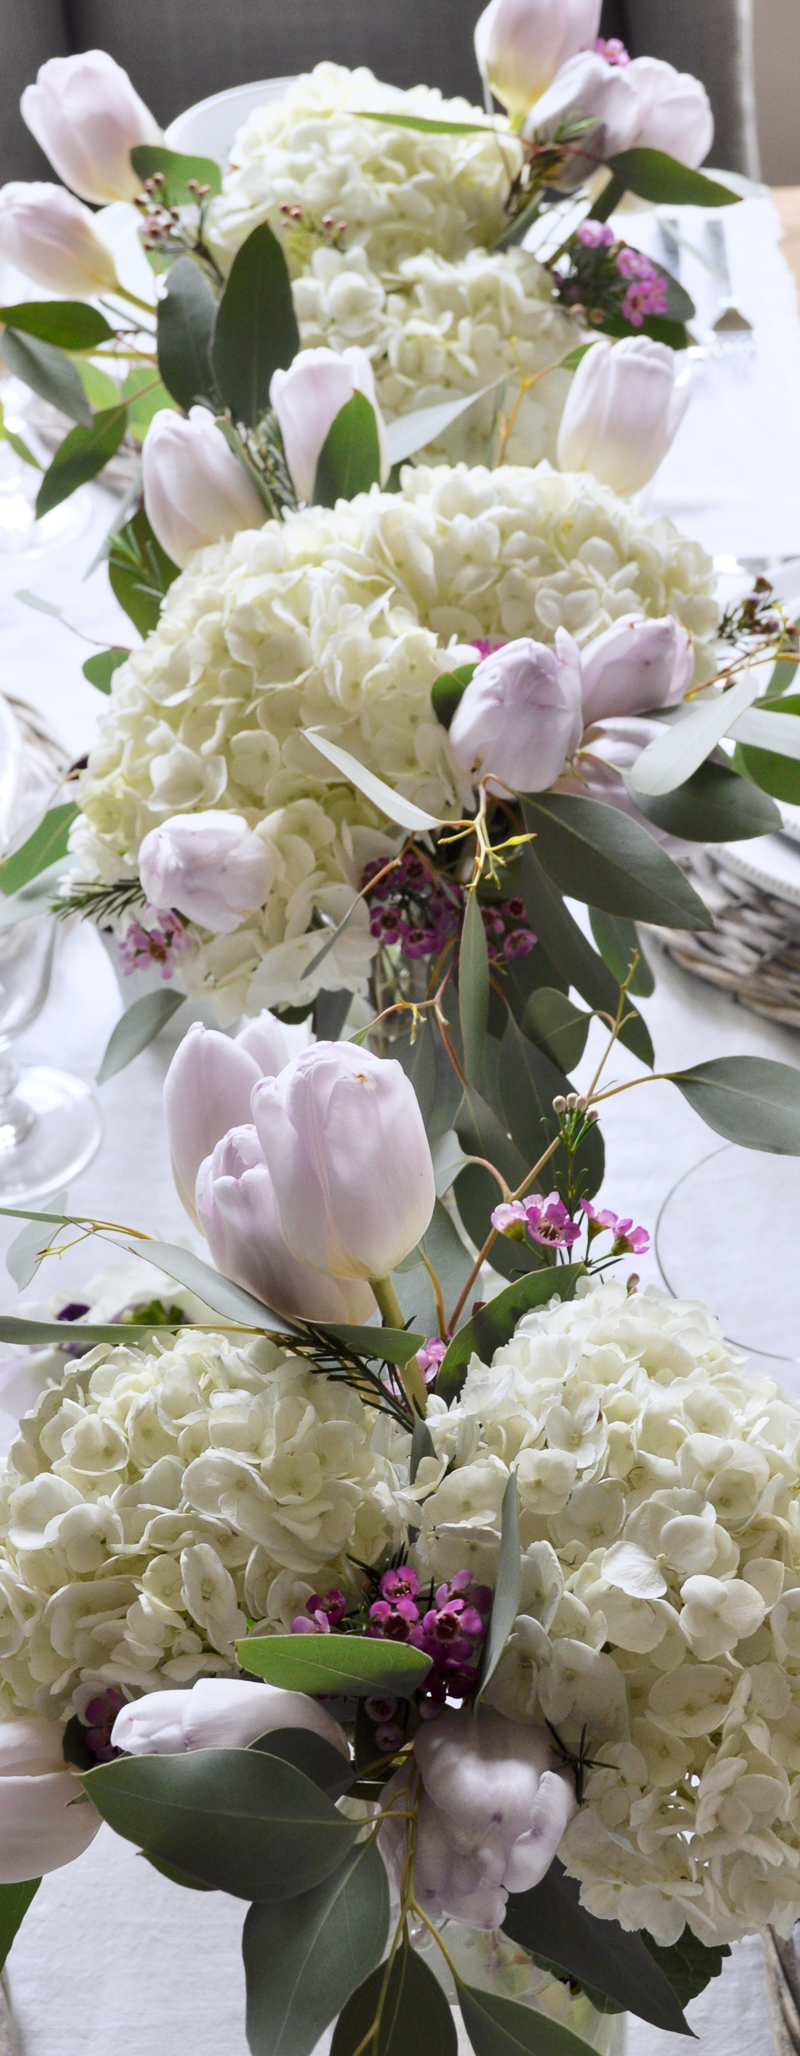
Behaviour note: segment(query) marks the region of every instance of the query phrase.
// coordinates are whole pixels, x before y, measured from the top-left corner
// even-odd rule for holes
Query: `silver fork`
[[[723,223],[716,218],[704,223],[704,236],[714,270],[720,282],[722,292],[716,316],[709,331],[707,339],[711,348],[718,354],[733,352],[749,356],[753,354],[755,343],[752,323],[737,307],[732,297],[730,267]]]

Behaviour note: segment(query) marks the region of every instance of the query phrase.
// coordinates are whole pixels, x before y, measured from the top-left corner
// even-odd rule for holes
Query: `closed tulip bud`
[[[222,934],[233,933],[246,914],[256,911],[265,903],[274,878],[274,862],[263,840],[249,829],[245,820],[235,813],[211,809],[198,814],[176,815],[150,830],[141,843],[138,859],[140,881],[150,905],[162,911],[176,911],[203,928]]]
[[[163,1103],[174,1179],[181,1201],[195,1223],[195,1186],[200,1165],[229,1130],[249,1122],[251,1092],[260,1077],[274,1075],[288,1060],[288,1050],[282,1029],[272,1015],[266,1012],[249,1023],[236,1039],[194,1022],[178,1046],[164,1081]]]
[[[505,645],[481,661],[460,700],[449,731],[450,748],[459,768],[475,780],[488,778],[492,792],[534,792],[551,786],[576,748],[582,733],[579,649],[565,629],[557,629],[554,650],[525,637]]]
[[[315,1700],[305,1694],[239,1679],[203,1678],[190,1688],[152,1692],[126,1705],[118,1715],[112,1733],[112,1746],[133,1756],[174,1754],[199,1749],[245,1748],[267,1733],[289,1728],[311,1730],[349,1759],[348,1743],[339,1723]]]
[[[62,1747],[63,1729],[59,1723],[35,1716],[0,1723],[0,1885],[12,1884],[40,1877],[67,1864],[82,1854],[99,1830],[100,1818],[90,1802],[75,1804],[82,1790],[75,1776],[65,1766]]]
[[[478,68],[496,97],[504,106],[518,123],[545,90],[566,61],[591,44],[598,33],[602,0],[491,0],[477,21],[474,38]]]
[[[669,155],[688,167],[697,168],[708,155],[714,136],[714,120],[708,95],[702,82],[690,74],[679,72],[667,62],[653,57],[637,57],[626,69],[626,75],[637,96],[639,107],[639,116],[633,141],[636,146],[656,149]]]
[[[610,64],[601,55],[584,50],[564,64],[546,92],[534,105],[526,122],[526,129],[543,141],[552,140],[557,133],[580,122],[590,122],[575,143],[568,148],[553,181],[560,190],[572,191],[609,158],[629,147],[636,130],[640,109],[638,97],[629,83],[629,69]]]
[[[103,240],[88,209],[62,187],[46,183],[11,182],[0,188],[0,254],[38,285],[73,298],[93,297],[102,291],[113,290],[118,281],[112,252]]]
[[[578,366],[567,396],[558,436],[557,455],[562,471],[590,473],[620,495],[636,492],[652,477],[670,446],[689,403],[689,390],[677,388],[674,352],[666,346],[647,337],[627,337],[614,346],[607,338],[598,339]]]
[[[39,68],[36,84],[26,87],[20,102],[23,118],[64,183],[85,200],[99,205],[116,200],[132,200],[143,184],[130,163],[130,151],[136,144],[161,142],[161,132],[155,120],[134,89],[128,75],[105,51],[97,50],[49,60]]]
[[[693,655],[691,639],[686,629],[672,616],[655,620],[629,614],[619,619],[583,649],[581,656],[583,717],[586,725],[611,717],[637,715],[658,707],[675,705],[683,699],[693,677]]]
[[[252,1095],[252,1115],[273,1183],[280,1227],[292,1252],[313,1269],[339,1278],[381,1280],[416,1246],[428,1226],[435,1203],[435,1183],[430,1150],[416,1094],[398,1062],[376,1057],[350,1043],[319,1042],[300,1054],[276,1078],[258,1083]]]
[[[142,454],[144,504],[147,516],[161,546],[175,563],[184,569],[196,549],[231,537],[242,530],[264,526],[266,508],[250,478],[227,444],[207,407],[193,406],[187,418],[168,408],[157,411],[146,433]]]
[[[270,384],[270,400],[280,428],[287,466],[299,502],[312,502],[318,461],[329,431],[340,411],[358,391],[369,401],[375,413],[380,451],[381,484],[385,483],[391,467],[385,428],[377,401],[372,364],[364,349],[352,346],[339,353],[323,347],[299,352],[287,370],[277,369]]]
[[[279,1223],[272,1182],[254,1126],[243,1123],[226,1134],[200,1166],[196,1182],[195,1201],[197,1217],[217,1270],[282,1315],[358,1325],[366,1322],[374,1311],[373,1295],[365,1282],[322,1275],[297,1258],[288,1248]]]
[[[444,1916],[472,1927],[494,1931],[502,1925],[509,1892],[527,1892],[545,1876],[577,1805],[571,1772],[554,1767],[553,1741],[544,1729],[510,1721],[497,1712],[446,1711],[417,1731],[413,1758],[424,1785],[419,1807],[415,1865],[415,1891],[423,1911],[436,1922]],[[404,1823],[392,1814],[390,1801],[405,1791],[410,1769],[403,1769],[384,1791],[385,1816],[379,1842],[390,1869],[399,1878],[404,1859]]]

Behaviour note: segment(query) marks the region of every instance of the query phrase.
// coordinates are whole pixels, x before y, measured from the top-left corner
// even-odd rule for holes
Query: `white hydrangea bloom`
[[[490,254],[507,221],[503,202],[521,162],[520,146],[501,115],[489,123],[483,111],[424,87],[407,92],[381,84],[367,71],[322,64],[291,86],[284,100],[255,111],[236,140],[222,196],[212,205],[210,239],[223,270],[254,226],[265,220],[281,239],[292,271],[295,306],[303,347],[364,347],[373,361],[378,401],[386,419],[482,390],[504,372],[509,382],[486,397],[435,444],[435,454],[484,463],[498,444],[497,411],[512,412],[524,381],[563,359],[582,339],[576,323],[554,302],[551,277],[531,254],[518,248]],[[553,455],[570,376],[556,372],[522,393],[507,451],[509,461],[531,463]],[[363,109],[477,124],[479,133],[425,133],[365,119]],[[325,218],[347,228],[332,243],[320,226]],[[302,222],[286,216],[288,207],[302,208]]]
[[[395,1548],[402,1532],[394,1503],[395,1467],[370,1447],[372,1419],[350,1388],[328,1380],[263,1340],[238,1350],[223,1338],[183,1333],[167,1349],[97,1348],[67,1370],[59,1387],[44,1393],[21,1427],[0,1481],[0,1691],[5,1717],[24,1709],[63,1719],[110,1683],[134,1693],[236,1672],[235,1643],[255,1620],[265,1632],[285,1632],[319,1583],[353,1590],[351,1556],[375,1562]]]
[[[719,1325],[701,1306],[667,1301],[651,1290],[630,1300],[621,1284],[588,1286],[580,1299],[526,1316],[489,1371],[473,1357],[459,1401],[448,1411],[433,1399],[427,1417],[437,1451],[454,1465],[422,1505],[414,1557],[420,1572],[445,1577],[459,1564],[474,1564],[481,1581],[495,1582],[499,1541],[499,1511],[510,1468],[518,1474],[522,1555],[521,1612],[486,1696],[513,1721],[552,1722],[567,1749],[577,1753],[586,1727],[586,1796],[558,1851],[592,1912],[672,1944],[687,1923],[702,1942],[731,1941],[768,1922],[787,1935],[800,1915],[800,1412],[769,1379],[743,1375],[742,1361],[724,1343]]]
[[[191,933],[197,948],[178,959],[178,971],[191,991],[215,991],[222,1021],[269,1006],[304,1004],[323,983],[364,993],[374,946],[363,902],[317,974],[302,976],[320,948],[320,928],[337,924],[352,905],[367,862],[387,847],[387,822],[353,788],[342,784],[298,731],[317,724],[389,784],[437,816],[452,816],[469,799],[429,700],[436,676],[474,657],[475,639],[503,641],[529,634],[550,644],[562,623],[583,644],[626,613],[675,614],[695,636],[696,678],[711,676],[717,612],[710,559],[666,521],[649,522],[588,476],[557,474],[545,463],[536,468],[408,467],[399,494],[372,492],[330,510],[314,508],[198,552],[168,592],[157,628],[114,676],[110,703],[78,792],[82,813],[71,838],[82,876],[110,881],[135,875],[138,849],[149,829],[176,812],[219,807],[240,813],[265,840],[275,861],[275,882],[265,907],[228,936]]]

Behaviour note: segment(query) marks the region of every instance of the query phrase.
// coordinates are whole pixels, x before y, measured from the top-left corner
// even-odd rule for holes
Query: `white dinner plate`
[[[283,98],[289,86],[295,82],[295,75],[247,83],[212,95],[189,107],[176,117],[165,132],[165,142],[171,148],[185,153],[206,155],[225,165],[235,137],[253,110],[270,102]]]

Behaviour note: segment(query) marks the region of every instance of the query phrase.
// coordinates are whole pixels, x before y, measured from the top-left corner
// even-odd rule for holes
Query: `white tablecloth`
[[[162,1881],[133,1851],[104,1831],[78,1864],[45,1880],[10,1955],[10,1987],[23,2056],[173,2056],[246,2056],[238,1938],[242,1911],[228,1898],[182,1894]],[[761,556],[800,550],[800,428],[795,408],[800,385],[800,329],[769,203],[758,201],[727,217],[736,295],[757,322],[758,359],[754,379],[723,382],[706,406],[702,388],[651,498],[717,551]],[[131,641],[130,625],[115,606],[102,569],[80,583],[112,508],[106,495],[94,490],[92,525],[73,546],[40,559],[0,561],[0,620],[6,689],[26,695],[46,714],[74,757],[89,746],[103,703],[80,675],[87,649],[53,619],[27,610],[13,595],[24,586],[64,606],[68,619],[98,639]],[[168,1238],[186,1235],[187,1224],[171,1183],[160,1109],[160,1086],[178,1029],[101,1090],[106,1129],[104,1147],[70,1194],[75,1208],[153,1230]],[[606,1115],[607,1203],[652,1227],[665,1192],[711,1146],[708,1131],[669,1083],[654,1083],[613,1100]],[[64,940],[47,1006],[19,1049],[22,1059],[54,1062],[92,1078],[121,1003],[112,970],[96,934],[83,927]],[[758,1020],[663,961],[654,998],[643,1004],[661,1069],[739,1050],[800,1062],[798,1038]],[[771,2056],[757,1944],[747,1944],[693,2014],[702,2056]],[[83,1246],[44,1269],[41,1288],[69,1296],[103,1260],[99,1246]],[[683,2044],[633,2023],[628,2040],[632,2056],[671,2056]],[[637,1067],[622,1050],[613,1065],[618,1080],[634,1075]],[[0,1303],[11,1309],[15,1290],[5,1273],[0,1275]],[[659,1275],[652,1255],[638,1265],[644,1282]],[[16,1230],[0,1223],[0,1255]],[[594,1033],[581,1071],[588,1079],[596,1040]],[[753,1272],[753,1320],[763,1283]]]

